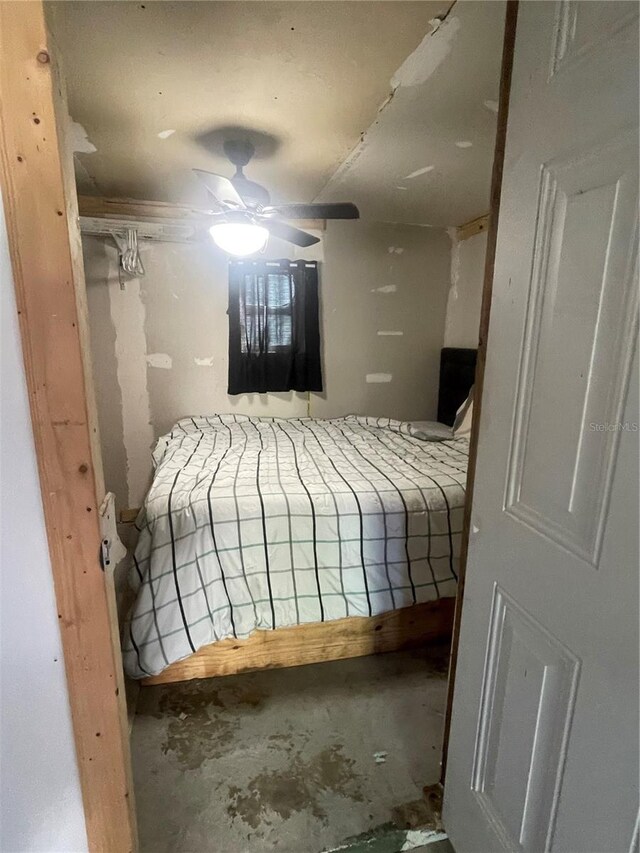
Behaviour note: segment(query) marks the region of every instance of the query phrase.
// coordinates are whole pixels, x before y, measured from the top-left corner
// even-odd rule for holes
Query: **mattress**
[[[155,674],[204,645],[228,637],[244,638],[257,629],[268,629],[353,616],[368,616],[455,594],[468,456],[468,440],[424,441],[414,436],[408,423],[388,419],[351,416],[334,420],[263,418],[224,414],[183,419],[155,445],[155,476],[137,522],[140,533],[129,578],[137,596],[125,632],[123,647],[126,672],[135,679]]]

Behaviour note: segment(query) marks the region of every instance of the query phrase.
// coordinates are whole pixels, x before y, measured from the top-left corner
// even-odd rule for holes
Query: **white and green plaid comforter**
[[[124,654],[126,671],[135,678],[155,674],[204,645],[223,638],[248,636],[252,631],[353,616],[369,616],[455,593],[468,453],[468,440],[424,441],[412,436],[409,424],[393,420],[351,416],[334,420],[259,418],[236,414],[182,419],[155,447],[155,477],[137,523],[140,533],[130,578],[138,596],[125,632]]]

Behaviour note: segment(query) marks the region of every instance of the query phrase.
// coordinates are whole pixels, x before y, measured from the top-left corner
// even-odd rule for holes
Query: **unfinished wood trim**
[[[79,212],[81,216],[106,218],[161,219],[200,221],[206,216],[206,211],[184,205],[171,204],[162,202],[133,199],[122,199],[79,195],[78,200]]]
[[[418,647],[437,639],[450,637],[455,603],[452,597],[396,610],[374,617],[352,617],[321,623],[314,623],[267,631],[257,631],[245,640],[227,639],[205,646],[194,654],[171,665],[160,674],[142,681],[142,685],[154,685],[199,678],[215,677],[268,668],[279,668],[351,658]]]
[[[486,214],[459,226],[456,230],[456,238],[457,242],[463,241],[483,232],[488,231],[490,218],[490,214]]]
[[[86,298],[72,160],[65,136],[68,119],[57,54],[46,25],[42,2],[0,2],[0,171],[35,446],[54,584],[89,847],[93,851],[131,852],[137,846],[121,662],[108,585],[100,565],[100,510],[104,489],[87,335]]]
[[[159,221],[168,220],[205,225],[209,224],[208,212],[203,209],[194,208],[184,205],[177,205],[161,202],[132,199],[120,199],[86,196],[79,196],[78,200],[80,216],[99,218],[116,218],[138,220],[154,220]],[[326,220],[322,219],[315,220],[295,220],[294,224],[301,229],[326,230]]]
[[[441,772],[441,782],[445,784],[449,742],[462,611],[464,603],[464,591],[479,433],[481,418],[486,355],[490,324],[490,315],[499,213],[508,119],[509,103],[518,10],[518,0],[508,0],[505,20],[498,118],[491,186],[490,215],[485,262],[484,279],[475,380],[474,405],[467,476],[466,492],[456,605],[453,628],[452,643],[444,733]]]

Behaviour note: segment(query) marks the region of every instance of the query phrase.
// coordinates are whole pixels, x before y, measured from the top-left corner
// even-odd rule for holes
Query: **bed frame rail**
[[[288,667],[357,657],[421,647],[435,640],[451,637],[455,598],[443,598],[435,601],[415,605],[372,617],[353,617],[321,623],[312,623],[269,631],[257,631],[245,640],[227,639],[205,646],[192,655],[171,665],[158,675],[142,680],[142,685],[156,685],[193,679],[222,676],[263,669]]]

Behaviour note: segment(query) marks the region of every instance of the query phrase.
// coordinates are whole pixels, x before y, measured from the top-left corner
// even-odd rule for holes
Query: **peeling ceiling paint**
[[[97,152],[82,157],[78,178],[80,192],[204,205],[209,199],[190,172],[193,166],[229,174],[233,170],[221,151],[223,139],[239,135],[254,142],[257,154],[247,170],[247,176],[267,186],[274,200],[311,200],[322,188],[376,116],[380,104],[389,96],[391,75],[410,79],[411,68],[403,65],[435,25],[446,34],[455,28],[440,22],[452,0],[362,0],[358,2],[306,1],[214,2],[119,2],[80,0],[76,2],[47,2],[46,9],[63,59],[71,116],[84,127]],[[399,168],[399,178],[423,161]],[[493,90],[478,99],[494,96]]]

